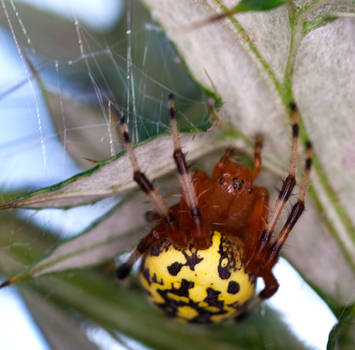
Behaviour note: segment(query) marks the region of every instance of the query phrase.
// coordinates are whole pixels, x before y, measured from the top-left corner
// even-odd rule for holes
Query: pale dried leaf
[[[62,183],[30,193],[7,204],[0,205],[0,208],[12,207],[40,208],[53,207],[70,207],[96,201],[105,197],[114,196],[131,189],[136,186],[132,178],[132,170],[127,156],[119,156],[101,163],[87,172],[75,176]],[[163,136],[155,139],[143,146],[136,148],[136,153],[140,163],[141,168],[153,179],[166,174],[175,167],[172,156],[173,150],[172,140],[170,136]],[[197,158],[209,152],[222,142],[216,140],[217,127],[213,127],[207,133],[191,133],[182,135],[181,140],[184,150],[187,154],[189,160]]]
[[[219,114],[245,136],[250,138],[257,132],[262,132],[266,138],[264,154],[267,166],[285,169],[289,152],[289,118],[286,111],[287,85],[293,79],[294,94],[300,110],[300,115],[308,130],[302,130],[303,137],[309,136],[315,147],[315,158],[321,161],[316,163],[312,179],[317,199],[320,203],[324,215],[331,224],[333,238],[326,224],[314,208],[308,210],[293,236],[301,241],[298,249],[285,249],[285,253],[306,277],[342,303],[348,304],[355,299],[354,287],[355,283],[354,267],[355,263],[354,224],[353,219],[355,185],[351,163],[351,151],[353,147],[354,114],[355,77],[354,73],[355,59],[354,22],[350,19],[339,19],[310,33],[303,39],[302,19],[307,20],[315,10],[318,14],[327,11],[326,1],[314,1],[310,7],[307,2],[296,4],[306,11],[299,16],[298,27],[294,28],[295,42],[291,48],[288,11],[286,6],[263,13],[248,13],[234,16],[236,21],[228,19],[185,33],[183,27],[222,11],[221,2],[211,0],[203,3],[188,0],[159,2],[155,0],[147,0],[154,18],[163,26],[183,57],[193,76],[205,86],[222,96],[223,106]],[[235,5],[235,1],[222,1],[229,8]],[[337,3],[331,2],[334,10]],[[319,270],[328,271],[325,275]],[[343,276],[347,276],[345,284]],[[339,239],[342,243],[339,248]]]

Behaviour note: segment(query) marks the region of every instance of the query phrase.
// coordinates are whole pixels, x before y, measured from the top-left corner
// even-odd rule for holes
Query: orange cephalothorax
[[[209,191],[206,199],[208,204],[208,214],[211,218],[211,224],[214,228],[243,236],[249,224],[251,214],[255,200],[255,192],[253,186],[252,172],[248,167],[242,166],[238,166],[230,159],[225,160],[225,155],[231,152],[227,150],[225,154],[217,164],[214,170],[211,189]]]

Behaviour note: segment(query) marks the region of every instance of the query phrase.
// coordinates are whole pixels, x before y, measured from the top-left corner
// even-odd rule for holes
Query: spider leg
[[[131,268],[141,255],[153,244],[167,234],[171,236],[177,244],[181,244],[183,246],[187,244],[187,240],[185,236],[179,234],[175,218],[165,203],[163,199],[155,189],[152,183],[140,169],[131,141],[126,121],[123,116],[120,121],[123,133],[123,138],[130,160],[133,170],[133,179],[145,193],[154,206],[156,211],[165,224],[166,230],[163,230],[161,234],[157,235],[154,231],[141,240],[137,247],[126,262],[117,268],[116,273],[117,277],[121,279],[126,277],[130,272]]]
[[[184,236],[179,234],[175,218],[165,203],[161,195],[157,192],[152,183],[140,169],[137,160],[131,141],[126,121],[123,116],[121,119],[121,124],[123,131],[123,136],[125,144],[130,160],[133,170],[133,179],[140,187],[150,200],[154,207],[156,211],[165,222],[167,224],[167,228],[169,236],[179,245],[184,246],[187,244],[187,240]]]
[[[262,167],[262,161],[261,154],[263,143],[263,138],[261,134],[257,134],[255,138],[254,153],[254,164],[252,176],[254,181],[260,172]]]
[[[125,144],[130,160],[133,170],[133,178],[134,180],[148,197],[161,217],[165,219],[169,226],[173,226],[174,219],[168,209],[162,198],[154,188],[152,183],[140,169],[137,160],[131,141],[125,117],[121,117],[121,124],[123,131],[123,136]]]
[[[253,186],[255,197],[256,197],[250,220],[250,222],[247,233],[245,241],[245,259],[247,268],[254,270],[252,258],[254,255],[258,245],[258,242],[265,226],[268,214],[269,194],[265,188],[261,187]]]
[[[293,121],[292,129],[293,131],[293,138],[291,155],[290,160],[289,174],[284,183],[281,191],[271,214],[271,220],[267,223],[259,236],[252,233],[260,229],[261,221],[253,222],[254,214],[257,221],[258,219],[256,212],[258,211],[263,218],[267,218],[267,214],[259,208],[260,202],[256,201],[252,218],[246,241],[246,269],[257,276],[262,277],[265,283],[265,287],[259,294],[253,303],[253,307],[261,301],[272,296],[278,290],[278,283],[271,270],[277,261],[282,247],[291,231],[304,210],[304,202],[309,180],[312,162],[312,144],[307,140],[306,147],[306,153],[305,168],[301,184],[297,202],[293,207],[287,220],[274,243],[270,242],[271,237],[280,216],[281,212],[291,193],[296,183],[295,176],[297,148],[298,130],[297,114],[295,106],[291,105]]]
[[[118,279],[124,279],[129,275],[132,268],[134,264],[153,244],[162,239],[166,236],[165,230],[163,226],[160,231],[158,228],[153,229],[150,233],[143,238],[141,240],[135,249],[128,258],[126,262],[122,263],[116,270],[116,275]],[[158,227],[159,229],[159,224]]]
[[[312,144],[307,140],[306,149],[307,154],[305,164],[305,171],[301,183],[300,190],[297,201],[293,207],[289,216],[280,233],[274,243],[268,246],[268,248],[262,256],[262,261],[258,261],[260,268],[261,277],[262,277],[265,283],[265,287],[259,294],[254,302],[250,304],[245,312],[249,311],[265,299],[269,298],[274,294],[275,294],[279,286],[277,281],[271,270],[277,261],[282,247],[291,231],[301,215],[304,209],[304,202],[309,180],[312,162]]]
[[[209,236],[207,235],[200,209],[198,205],[198,201],[188,168],[185,156],[181,149],[180,140],[175,113],[174,102],[174,96],[171,92],[169,96],[169,106],[173,140],[174,146],[174,150],[173,157],[179,174],[179,178],[182,188],[183,197],[188,207],[194,224],[194,228],[191,233],[195,245],[197,249],[206,249],[209,245]]]
[[[305,169],[301,184],[297,202],[294,205],[287,219],[287,220],[274,243],[268,245],[264,251],[256,254],[252,254],[252,259],[247,261],[246,266],[249,271],[263,278],[265,283],[265,288],[260,293],[257,298],[260,301],[270,297],[277,291],[278,287],[277,281],[273,275],[271,270],[276,263],[279,257],[280,251],[288,236],[304,210],[304,203],[306,192],[308,186],[312,162],[312,145],[308,140],[306,146],[307,155],[305,163]],[[248,242],[246,242],[247,247]]]
[[[235,152],[236,151],[232,148],[227,148],[222,156],[218,162],[216,166],[221,167],[223,167],[224,166],[226,162],[230,161],[233,156],[234,156]]]
[[[247,233],[245,241],[245,259],[247,267],[250,262],[252,257],[253,257],[258,246],[259,241],[267,220],[269,208],[269,193],[265,188],[257,186],[252,186],[255,194],[255,200],[251,215],[250,222]],[[257,135],[256,137],[254,149],[254,158],[253,179],[255,179],[259,173],[261,169],[262,163],[261,155],[262,145],[263,140],[261,135]]]
[[[277,280],[272,271],[270,271],[264,275],[263,278],[265,285],[264,289],[256,296],[247,303],[244,308],[237,316],[235,319],[236,323],[244,319],[251,312],[259,306],[265,299],[269,298],[274,294],[276,293],[279,287],[279,285]]]
[[[281,214],[296,184],[295,174],[296,170],[297,156],[298,136],[299,130],[297,106],[293,103],[291,103],[290,106],[292,117],[292,137],[291,152],[289,162],[289,168],[288,175],[285,180],[283,184],[282,188],[270,214],[269,218],[266,223],[264,230],[259,240],[257,249],[254,253],[258,256],[261,256],[269,244],[273,233],[278,222]]]
[[[312,147],[311,143],[307,140],[306,147],[307,155],[305,163],[305,169],[300,188],[297,201],[294,205],[288,217],[286,222],[280,232],[277,238],[268,251],[268,254],[265,266],[270,270],[275,264],[279,256],[281,249],[288,237],[291,231],[301,215],[304,210],[304,203],[306,192],[308,186],[312,163]]]
[[[156,211],[150,210],[146,212],[145,213],[145,219],[147,223],[151,223],[157,221],[158,221],[162,218],[161,217]]]

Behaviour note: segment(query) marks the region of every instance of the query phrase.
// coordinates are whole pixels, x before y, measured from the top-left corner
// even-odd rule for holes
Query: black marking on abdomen
[[[175,276],[179,275],[178,274],[181,270],[183,266],[188,266],[191,271],[195,271],[195,266],[204,260],[198,256],[197,250],[190,246],[189,250],[185,249],[181,251],[185,258],[185,263],[175,262],[168,266],[167,269],[170,275]],[[191,255],[187,254],[191,252]]]
[[[227,314],[229,312],[225,307],[231,307],[237,311],[239,307],[239,301],[232,304],[225,305],[225,301],[217,299],[222,292],[212,288],[206,288],[207,295],[204,300],[193,300],[190,295],[190,289],[194,288],[194,282],[185,279],[181,279],[181,283],[178,288],[174,287],[175,283],[171,283],[171,288],[165,289],[164,285],[160,286],[152,286],[161,297],[163,301],[157,301],[155,297],[151,296],[151,301],[167,315],[171,317],[184,319],[190,323],[213,323],[213,317]],[[229,278],[231,272],[236,270],[235,252],[233,246],[227,237],[222,236],[219,248],[220,259],[218,269],[219,277],[223,279]],[[181,262],[177,261],[167,267],[169,275],[179,275],[183,266],[188,266],[190,270],[195,271],[195,266],[204,259],[199,257],[196,249],[191,244],[187,249],[179,251],[184,255],[186,261]],[[141,267],[143,273],[145,261],[150,256],[158,256],[171,247],[171,243],[168,239],[159,242],[149,249],[146,255],[144,255]],[[179,310],[183,307],[189,307],[196,311],[196,315],[191,319],[179,316]],[[152,283],[156,284],[157,276],[147,276]],[[228,292],[235,291],[237,287],[231,283]],[[208,308],[199,305],[202,301],[208,304]],[[152,272],[146,271],[146,275],[149,274]],[[212,234],[210,238],[212,244]]]
[[[156,273],[154,273],[151,280],[153,282],[151,283],[156,283],[162,285],[164,285],[164,282],[162,278],[161,277],[160,281],[158,281]]]
[[[178,262],[174,262],[174,263],[168,266],[167,268],[170,275],[175,276],[179,273],[181,269],[184,265]]]
[[[158,242],[151,247],[149,251],[149,255],[156,257],[161,255],[160,254],[164,251],[167,251],[169,248],[171,244],[170,242],[166,240],[163,240]]]
[[[213,306],[218,308],[222,310],[224,305],[224,301],[222,301],[218,300],[218,296],[222,293],[219,291],[217,291],[211,288],[207,288],[207,296],[204,300],[209,306]]]
[[[203,258],[199,258],[196,250],[192,251],[194,250],[190,247],[190,249],[191,255],[189,256],[186,252],[186,250],[183,250],[182,252],[186,260],[186,263],[183,265],[187,266],[193,271],[195,270],[195,266],[201,262],[202,260],[203,262]]]
[[[234,281],[230,281],[228,285],[227,293],[228,292],[230,294],[236,294],[238,293],[240,289],[240,285],[236,282]]]
[[[218,310],[213,311],[207,310],[200,306],[198,302],[194,302],[189,296],[189,289],[194,288],[194,282],[188,281],[183,278],[180,288],[176,289],[173,285],[171,289],[157,289],[157,291],[162,298],[163,298],[164,302],[154,302],[165,314],[174,318],[178,317],[179,308],[186,306],[190,307],[195,310],[196,310],[197,314],[194,318],[190,319],[185,319],[190,323],[201,323],[205,324],[209,323],[213,323],[211,316],[220,315],[226,314],[228,312],[223,308],[224,304],[223,301],[218,301],[218,296],[220,292],[212,289],[213,288],[208,288],[207,291],[208,294],[204,301],[208,303],[208,305],[216,307]],[[181,300],[177,300],[170,297],[169,298],[169,294],[174,294],[178,296],[186,297],[188,301]]]
[[[182,296],[189,297],[189,289],[190,289],[194,287],[194,282],[188,281],[184,279],[183,278],[179,289],[177,289],[173,288],[170,292],[179,296]]]
[[[148,284],[149,285],[151,285],[150,273],[149,269],[142,265],[141,272],[142,276],[144,277]]]
[[[219,277],[223,280],[229,279],[231,275],[231,271],[235,271],[236,269],[236,264],[235,257],[232,244],[228,241],[228,239],[222,236],[221,239],[218,252],[220,256],[218,264],[218,271]],[[222,263],[224,265],[226,266],[222,266]]]

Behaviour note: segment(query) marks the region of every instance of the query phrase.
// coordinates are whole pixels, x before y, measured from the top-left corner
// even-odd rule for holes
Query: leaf
[[[116,195],[136,187],[129,163],[128,156],[118,155],[99,164],[90,170],[77,175],[61,183],[29,193],[10,202],[4,204],[0,204],[0,209],[24,207],[26,208],[69,207],[80,205],[96,201],[103,198]],[[144,146],[136,148],[136,152],[142,169],[148,174],[151,179],[164,175],[175,168],[172,157],[173,149],[172,140],[170,136],[165,136],[154,139]],[[205,133],[193,133],[185,134],[181,137],[181,141],[184,145],[184,151],[187,152],[190,160],[198,157],[209,152],[221,142],[215,139],[218,131],[215,126]]]
[[[341,311],[339,322],[334,327],[330,334],[328,343],[327,350],[352,350],[355,346],[355,304],[353,304]]]
[[[18,282],[25,279],[33,278],[50,273],[91,267],[113,259],[122,253],[133,249],[141,237],[148,233],[150,226],[147,222],[144,215],[151,207],[144,194],[135,192],[123,198],[117,205],[87,228],[81,233],[70,239],[64,240],[57,244],[44,256],[23,272],[19,273],[9,281],[11,283]],[[175,176],[171,176],[163,180],[159,187],[163,192],[167,192],[176,186],[176,180]],[[168,198],[167,204],[172,201]]]
[[[265,11],[273,9],[282,5],[290,1],[291,0],[241,0],[237,5],[229,9],[223,9],[222,13],[215,15],[198,22],[193,23],[184,28],[188,30],[193,30],[201,27],[208,24],[219,21],[225,18],[233,16],[234,14],[252,11]],[[217,4],[222,2],[216,1]]]
[[[143,215],[138,218],[135,214],[136,211],[147,211],[149,207],[145,202],[141,195],[126,203],[128,200],[123,200],[106,214],[98,220],[90,227],[82,233],[71,239],[62,242],[54,247],[48,254],[35,264],[24,274],[15,277],[17,281],[24,278],[37,277],[48,273],[88,267],[113,259],[122,253],[135,247],[136,243],[145,231],[147,225]]]
[[[294,99],[299,107],[301,120],[301,139],[311,138],[315,149],[315,164],[312,176],[312,186],[311,196],[318,209],[310,208],[311,198],[307,202],[308,210],[292,235],[295,240],[300,240],[298,247],[293,246],[295,241],[288,241],[291,247],[284,252],[308,280],[343,304],[354,301],[355,277],[355,243],[354,216],[355,184],[353,180],[355,170],[350,160],[353,147],[354,111],[354,85],[351,78],[355,62],[353,34],[354,22],[345,18],[334,21],[308,33],[304,38],[303,24],[314,14],[320,15],[328,11],[325,1],[314,1],[311,6],[301,7],[303,3],[298,4],[300,9],[281,7],[269,12],[246,13],[232,16],[227,23],[218,22],[181,35],[177,29],[200,18],[208,18],[215,13],[231,8],[231,1],[210,1],[203,5],[188,0],[179,2],[147,0],[153,16],[165,29],[185,61],[192,76],[208,89],[215,91],[222,99],[223,105],[219,113],[225,122],[234,127],[236,133],[251,139],[258,131],[265,135],[264,160],[269,169],[286,172],[289,142],[289,117],[287,111],[288,103]],[[347,277],[346,281],[341,277],[344,272]],[[337,6],[332,2],[334,12]],[[342,3],[342,10],[348,5]],[[329,271],[332,276],[329,281]]]
[[[280,6],[290,1],[288,0],[242,0],[234,8],[235,13],[239,12],[256,11],[263,11],[272,9]]]
[[[40,294],[28,288],[21,288],[21,294],[25,301],[30,311],[32,316],[44,335],[52,350],[59,350],[64,348],[68,349],[73,348],[80,349],[97,350],[98,348],[92,343],[88,339],[79,323],[77,322],[63,310],[47,300]]]
[[[353,149],[352,130],[354,130],[353,107],[354,86],[351,82],[351,69],[354,65],[354,42],[350,34],[353,29],[353,23],[343,18],[304,30],[305,22],[310,20],[314,14],[320,15],[328,13],[326,1],[314,1],[311,6],[291,6],[278,8],[272,11],[241,14],[183,35],[178,29],[201,18],[205,18],[231,7],[231,2],[208,1],[203,7],[198,2],[187,0],[177,1],[164,1],[148,0],[148,4],[155,18],[160,22],[174,42],[193,76],[206,89],[221,97],[223,105],[218,113],[220,120],[220,131],[215,125],[208,133],[184,134],[182,144],[190,159],[195,159],[222,145],[227,144],[251,153],[252,139],[257,132],[265,134],[264,165],[273,175],[267,172],[258,180],[275,194],[274,187],[279,184],[275,175],[285,175],[287,171],[290,137],[288,105],[294,99],[299,106],[301,122],[301,140],[311,139],[315,147],[314,169],[312,177],[312,187],[306,204],[308,209],[292,234],[284,250],[285,254],[311,284],[324,296],[332,296],[339,307],[354,302],[355,277],[354,272],[355,259],[353,210],[354,188],[351,150]],[[87,203],[134,188],[127,158],[120,156],[101,163],[90,171],[80,174],[60,184],[34,192],[1,207],[64,207]],[[171,141],[170,137],[162,136],[136,148],[143,168],[152,179],[158,177],[173,169]],[[88,231],[80,238],[90,244],[94,243]],[[65,243],[61,246],[69,251],[74,245]],[[53,270],[61,270],[60,265],[52,262]],[[81,266],[88,266],[89,259],[85,258]],[[80,256],[81,252],[76,250],[73,257]],[[336,118],[339,114],[342,118],[341,124]],[[59,251],[53,250],[53,256]]]
[[[51,277],[43,277],[46,282],[41,289],[49,291],[59,303],[65,301],[90,319],[105,327],[110,327],[138,340],[151,347],[162,349],[213,349],[217,348],[235,349],[236,345],[242,349],[248,349],[252,343],[257,347],[262,347],[266,340],[271,337],[275,349],[282,349],[287,348],[302,349],[306,348],[289,333],[291,332],[278,321],[277,316],[272,310],[268,309],[264,316],[256,313],[248,321],[237,324],[229,324],[203,327],[199,326],[180,324],[168,318],[150,306],[142,294],[131,289],[123,288],[103,280],[97,276],[90,276],[83,273],[76,273],[74,278],[59,279]]]

